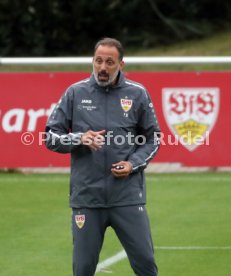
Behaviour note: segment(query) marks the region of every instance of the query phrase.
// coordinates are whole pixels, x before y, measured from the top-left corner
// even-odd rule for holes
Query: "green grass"
[[[231,173],[219,173],[154,174],[147,174],[147,180],[148,202],[147,207],[151,223],[153,236],[156,247],[156,258],[159,268],[159,276],[191,276],[195,275],[206,276],[212,275],[229,276],[231,269],[230,259],[231,255],[231,250],[223,250],[219,247],[231,246],[231,238],[230,234],[231,224],[231,207],[230,203],[231,193]],[[14,173],[0,173],[0,180],[0,276],[72,276],[71,266],[72,242],[70,224],[71,211],[68,206],[69,176],[64,174],[30,174],[26,175]],[[112,229],[108,229],[100,258],[101,262],[117,253],[123,249]],[[108,268],[114,275],[127,276],[134,275],[126,258],[125,259]],[[160,246],[176,247],[199,246],[203,247],[214,246],[219,248],[213,250],[209,249],[201,250],[162,250]],[[96,274],[102,276],[107,274],[101,272]]]
[[[196,39],[183,42],[178,42],[172,45],[168,46],[159,46],[154,48],[148,49],[138,48],[140,49],[126,49],[125,55],[128,56],[231,56],[231,31],[225,31],[227,32],[218,33],[206,38],[200,39]],[[171,65],[165,64],[167,65],[128,65],[125,67],[125,71],[172,71],[178,70],[179,71],[186,71],[191,70],[196,71],[213,70],[217,70],[221,71],[226,70],[231,70],[231,64],[199,64],[195,65],[185,64],[177,64]],[[91,72],[93,66],[89,65],[32,65],[0,65],[0,72],[7,72],[18,71],[23,72],[60,71],[78,71]],[[82,56],[85,56],[84,52]]]

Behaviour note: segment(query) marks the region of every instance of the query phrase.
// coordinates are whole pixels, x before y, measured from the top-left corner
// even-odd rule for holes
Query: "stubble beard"
[[[114,74],[110,76],[109,74],[109,79],[107,81],[103,81],[99,80],[98,75],[98,74],[95,70],[94,65],[93,67],[93,74],[98,85],[104,87],[111,85],[115,80],[118,75],[120,70],[120,66],[118,66],[118,67],[114,73]]]

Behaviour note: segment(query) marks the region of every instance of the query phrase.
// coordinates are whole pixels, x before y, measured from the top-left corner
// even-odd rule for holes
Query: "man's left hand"
[[[120,162],[113,164],[112,163],[112,167],[111,171],[113,175],[114,176],[119,178],[120,177],[125,177],[129,175],[132,171],[133,166],[132,165],[129,161],[120,161]]]

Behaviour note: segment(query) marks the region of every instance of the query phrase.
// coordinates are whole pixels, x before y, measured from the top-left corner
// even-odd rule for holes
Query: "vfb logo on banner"
[[[162,102],[164,114],[167,123],[169,127],[172,132],[176,137],[178,141],[190,151],[192,151],[198,147],[202,143],[198,143],[198,140],[203,141],[208,137],[217,120],[219,108],[219,88],[205,88],[164,88],[162,91]]]

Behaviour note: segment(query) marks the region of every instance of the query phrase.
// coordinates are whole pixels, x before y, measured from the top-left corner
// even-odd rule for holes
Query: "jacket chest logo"
[[[92,100],[88,99],[82,99],[81,103],[84,104],[92,104]]]
[[[91,99],[82,99],[81,102],[82,103],[77,105],[77,109],[80,110],[92,111],[96,109],[97,108],[94,104],[93,106],[93,103]]]
[[[131,108],[133,104],[133,100],[127,99],[122,99],[120,100],[122,109],[126,112],[128,112]]]

